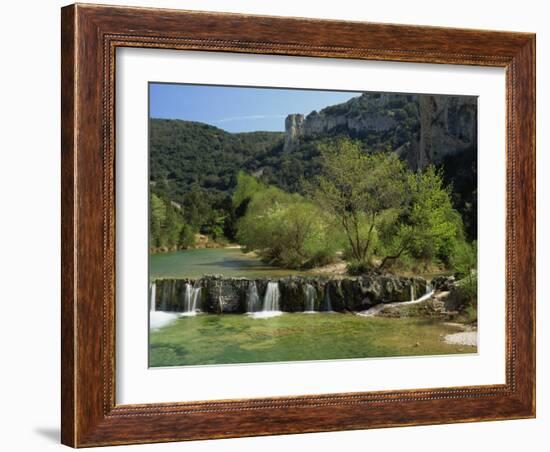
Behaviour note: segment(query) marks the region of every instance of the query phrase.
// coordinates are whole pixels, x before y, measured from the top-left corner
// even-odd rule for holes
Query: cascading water
[[[168,282],[168,287],[166,287],[166,283],[164,284],[161,297],[161,304],[160,302],[161,311],[170,311],[173,309],[169,309],[169,304],[175,297],[176,285],[174,279]]]
[[[433,290],[432,284],[428,282],[427,281],[426,286],[425,294],[428,294],[432,292]]]
[[[255,281],[251,281],[248,286],[247,299],[247,312],[251,313],[256,312],[260,310],[260,302],[258,294],[257,287]]]
[[[189,312],[190,310],[191,301],[193,288],[192,288],[191,284],[187,283],[185,286],[184,299],[183,312]]]
[[[279,311],[279,307],[280,295],[278,282],[268,282],[266,292],[264,296],[263,311],[270,312]]]
[[[278,282],[274,281],[268,282],[266,291],[264,295],[263,304],[262,310],[258,312],[249,311],[253,318],[265,318],[274,317],[282,314],[282,311],[280,311],[280,295],[279,286]],[[250,291],[250,285],[249,288]]]
[[[426,293],[416,300],[415,295],[414,285],[411,284],[410,288],[410,292],[411,300],[404,302],[381,303],[370,308],[364,311],[356,313],[356,315],[369,317],[377,314],[381,311],[387,308],[397,307],[401,306],[414,304],[422,302],[429,299],[433,296],[434,292],[433,287],[428,282],[426,286]]]
[[[201,297],[200,299],[201,293],[201,287],[200,287],[197,282],[196,285],[193,289],[191,301],[191,311],[194,312],[200,311],[200,303]]]
[[[177,313],[165,312],[161,311],[157,311],[156,306],[156,284],[154,281],[151,285],[150,296],[150,303],[149,322],[151,330],[156,330],[168,325],[177,319]],[[164,309],[166,305],[166,297],[163,291],[161,302],[161,308]]]
[[[310,313],[314,313],[315,311],[315,303],[317,295],[316,292],[315,288],[310,284],[306,284],[305,287],[305,296],[306,300],[305,307],[305,311],[303,312]]]
[[[201,288],[197,281],[194,287],[191,284],[187,283],[185,287],[184,300],[184,311],[182,315],[187,316],[191,316],[196,314],[199,310],[200,296]]]
[[[150,312],[156,312],[156,284],[154,281],[151,285],[150,294]]]
[[[328,283],[325,287],[325,295],[323,305],[323,311],[328,312],[333,312],[332,304],[329,291],[329,288]]]

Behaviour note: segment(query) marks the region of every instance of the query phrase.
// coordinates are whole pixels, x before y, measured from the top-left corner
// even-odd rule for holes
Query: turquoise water
[[[218,249],[200,249],[150,255],[149,266],[150,279],[165,278],[196,278],[206,275],[220,274],[227,277],[248,277],[252,278],[273,276],[278,277],[308,273],[266,265],[253,255],[243,253],[240,248],[220,248]]]
[[[150,333],[149,363],[150,367],[292,361],[407,356],[438,355],[476,352],[476,347],[446,344],[441,339],[444,335],[460,331],[459,327],[441,322],[410,318],[399,319],[363,317],[351,314],[329,313],[301,314],[295,313],[264,319],[257,319],[241,314],[202,314],[195,317],[182,317],[164,328]]]

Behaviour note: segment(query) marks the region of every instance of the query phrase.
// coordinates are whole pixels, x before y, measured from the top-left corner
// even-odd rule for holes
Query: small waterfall
[[[156,284],[154,281],[151,285],[150,294],[150,302],[149,325],[151,330],[157,330],[164,327],[168,325],[177,319],[178,315],[177,313],[168,312],[164,312],[166,305],[166,297],[164,289],[161,293],[161,310],[157,311],[156,306]]]
[[[428,283],[427,281],[426,286],[425,294],[428,294],[432,292],[433,290],[432,284],[429,281]]]
[[[171,307],[171,302],[175,299],[175,295],[176,289],[174,280],[172,280],[167,283],[163,284],[163,288],[161,298],[160,310],[164,312],[173,310],[169,308],[169,302]]]
[[[150,312],[156,312],[156,284],[154,281],[151,285],[150,294]]]
[[[333,310],[330,296],[328,283],[325,286],[325,295],[323,305],[323,311],[329,312],[333,312]]]
[[[272,312],[281,310],[279,308],[280,294],[278,282],[268,282],[266,292],[264,296],[263,307],[263,311],[268,312]]]
[[[305,287],[305,298],[306,296],[305,311],[303,312],[311,313],[315,312],[316,291],[314,287],[310,284],[306,284]]]
[[[194,312],[200,311],[200,302],[201,288],[198,282],[196,282],[192,292],[191,311]]]
[[[366,310],[356,313],[356,315],[368,317],[373,316],[385,309],[393,307],[397,307],[414,304],[420,303],[431,298],[434,292],[433,288],[431,284],[427,283],[426,288],[426,293],[417,299],[415,299],[415,290],[413,285],[411,283],[410,290],[410,294],[411,300],[403,302],[381,303],[374,306]]]
[[[194,288],[191,284],[187,283],[185,287],[184,300],[184,308],[183,315],[195,315],[200,309],[199,302],[200,304],[200,298],[201,288],[198,282],[196,282]]]
[[[260,310],[259,302],[259,298],[257,288],[255,281],[251,281],[248,286],[247,299],[247,312],[251,313],[256,312]]]
[[[192,295],[193,289],[191,285],[192,284],[186,283],[185,288],[184,299],[183,312],[189,312],[190,310]]]

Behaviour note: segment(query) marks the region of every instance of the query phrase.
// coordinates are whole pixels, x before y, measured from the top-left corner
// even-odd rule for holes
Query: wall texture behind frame
[[[6,20],[2,31],[4,60],[16,63],[4,66],[1,77],[4,88],[1,113],[3,142],[3,175],[0,179],[4,220],[0,226],[3,241],[1,267],[6,289],[3,293],[3,322],[0,331],[4,352],[1,399],[4,403],[3,447],[7,450],[63,450],[58,441],[59,396],[59,196],[59,7],[69,2],[13,2],[4,9]],[[550,105],[550,63],[542,56],[550,54],[550,32],[546,31],[544,3],[533,0],[526,0],[521,3],[505,1],[480,2],[467,0],[450,4],[444,10],[437,1],[409,2],[402,0],[364,4],[351,0],[324,2],[279,0],[276,4],[249,0],[185,1],[115,0],[120,4],[343,19],[526,31],[538,32],[538,105]],[[543,434],[550,426],[547,370],[550,357],[542,353],[550,344],[548,336],[538,324],[539,357],[538,419],[534,420],[363,431],[229,440],[199,443],[120,447],[114,450],[254,451],[307,450],[364,450],[366,446],[390,450],[431,451],[444,449],[449,452],[474,450],[482,444],[504,452],[527,447],[535,452],[544,450]],[[540,151],[538,160],[539,174],[539,201],[550,198],[550,179],[543,176],[550,163],[548,155]],[[538,149],[548,149],[550,133],[541,127],[550,120],[546,112],[539,111],[537,117],[539,126]],[[545,275],[549,270],[543,259],[544,251],[549,248],[550,242],[541,232],[539,236],[539,275]],[[544,306],[543,281],[539,284],[538,322],[549,319],[550,310]],[[539,208],[539,232],[550,229],[549,213]]]

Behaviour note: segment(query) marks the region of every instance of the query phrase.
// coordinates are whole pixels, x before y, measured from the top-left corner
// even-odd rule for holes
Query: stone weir
[[[160,311],[184,312],[189,311],[190,299],[193,298],[193,309],[211,313],[242,313],[262,310],[262,302],[265,298],[269,283],[277,283],[278,301],[278,309],[285,312],[324,311],[361,311],[381,303],[403,302],[413,300],[425,294],[427,290],[427,281],[419,277],[400,277],[388,275],[365,276],[341,278],[294,276],[279,278],[231,278],[216,275],[193,279],[159,279],[155,281],[154,309]],[[256,299],[257,308],[251,310],[251,297]]]

